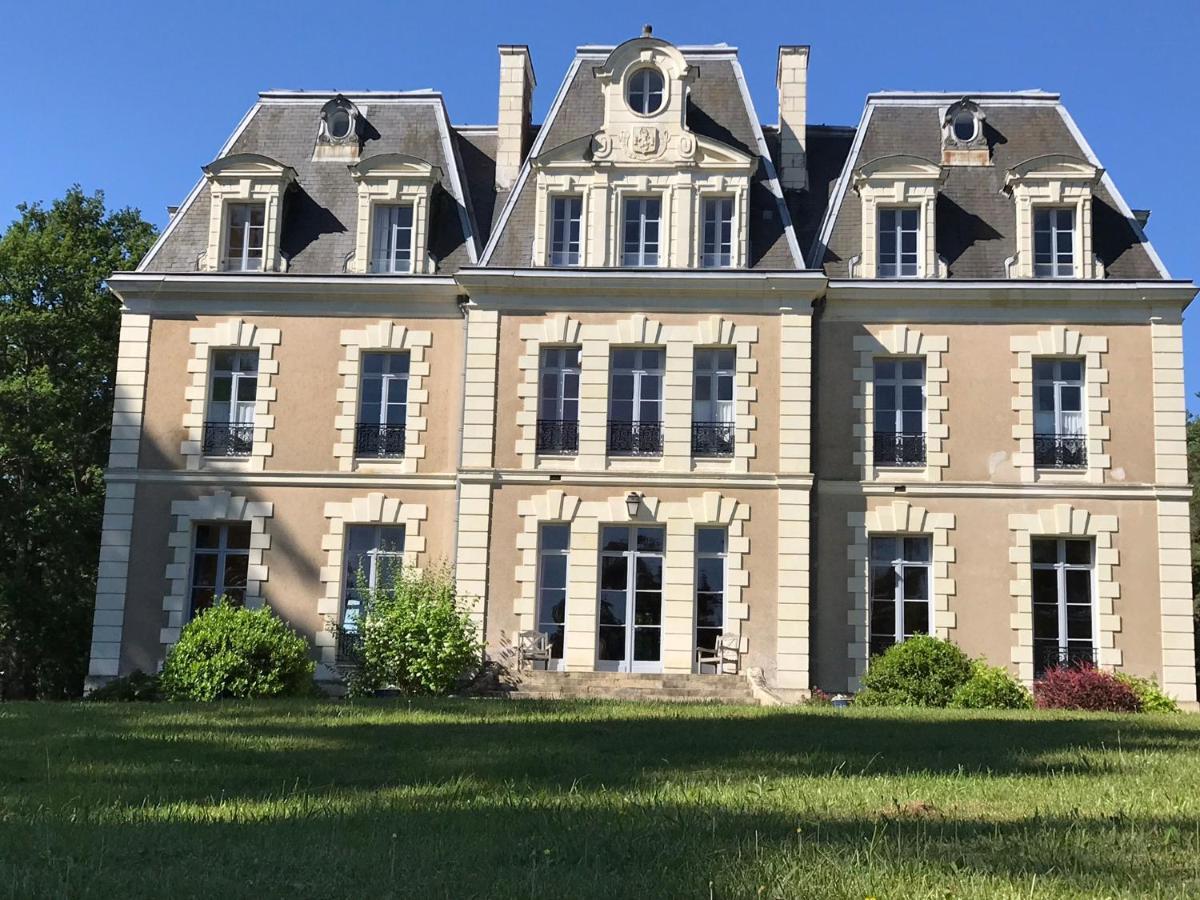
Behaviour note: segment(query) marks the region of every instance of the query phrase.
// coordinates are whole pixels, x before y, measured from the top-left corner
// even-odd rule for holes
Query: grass
[[[1200,895],[1200,717],[805,710],[478,700],[348,704],[328,702],[233,703],[214,705],[0,705],[0,897],[419,897],[423,898],[878,897],[1194,897]]]

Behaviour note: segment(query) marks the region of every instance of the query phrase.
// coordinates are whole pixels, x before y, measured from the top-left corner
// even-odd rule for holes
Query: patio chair
[[[738,674],[740,667],[740,639],[738,635],[730,634],[722,634],[712,649],[704,648],[697,648],[697,672],[703,674],[706,666],[711,667],[713,674]]]
[[[518,671],[526,669],[533,669],[535,663],[540,661],[543,665],[544,669],[548,670],[552,652],[549,637],[542,632],[531,630],[519,632],[517,641],[518,663]]]

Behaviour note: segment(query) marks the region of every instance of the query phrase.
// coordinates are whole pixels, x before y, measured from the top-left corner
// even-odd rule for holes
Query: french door
[[[597,668],[601,670],[627,672],[662,672],[661,648],[664,544],[666,532],[660,527],[605,526],[602,530],[601,543]]]

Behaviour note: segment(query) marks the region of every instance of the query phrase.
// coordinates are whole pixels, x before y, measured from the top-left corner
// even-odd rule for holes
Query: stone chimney
[[[499,45],[500,67],[499,102],[495,177],[496,187],[500,190],[512,189],[529,146],[533,90],[536,83],[528,47],[524,45]]]
[[[779,47],[777,69],[777,82],[779,113],[779,128],[781,144],[779,174],[782,187],[786,190],[802,190],[808,188],[808,179],[806,162],[807,76],[809,49],[808,45],[787,45]]]

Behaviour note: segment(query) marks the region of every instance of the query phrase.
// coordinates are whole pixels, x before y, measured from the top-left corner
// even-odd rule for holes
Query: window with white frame
[[[404,455],[410,354],[406,352],[369,352],[362,354],[362,367],[359,404],[359,413],[356,431],[355,454],[361,457],[396,457]]]
[[[1048,468],[1081,468],[1087,466],[1086,426],[1083,406],[1084,390],[1084,362],[1079,359],[1034,359],[1034,445],[1036,466]]]
[[[920,209],[913,207],[883,208],[878,210],[877,273],[879,277],[916,277],[919,273],[919,255]]]
[[[244,604],[248,574],[251,526],[248,522],[218,522],[196,524],[194,532],[189,601],[189,618],[211,607],[216,599],[223,596],[236,605]]]
[[[377,592],[386,592],[391,590],[402,567],[405,542],[405,527],[401,525],[366,525],[347,525],[345,564],[345,589],[341,627],[344,632],[355,633],[364,604]]]
[[[539,414],[537,424],[537,453],[572,455],[578,451],[579,414],[580,348],[576,346],[564,347],[543,347],[540,354],[539,389]]]
[[[651,66],[644,66],[633,73],[629,80],[627,96],[631,110],[640,115],[650,115],[659,111],[664,103],[664,81],[661,71]]]
[[[875,359],[873,390],[874,422],[873,440],[874,462],[875,466],[924,466],[925,460],[925,359],[888,357]]]
[[[413,267],[413,206],[408,204],[376,204],[373,208],[372,241],[370,272],[377,274],[402,274],[411,272]]]
[[[540,530],[537,614],[537,630],[547,636],[551,650],[551,669],[560,667],[564,652],[568,559],[570,548],[570,526],[566,524],[552,523],[542,525]]]
[[[1075,216],[1073,208],[1034,207],[1034,275],[1040,278],[1070,278],[1075,276],[1074,252],[1075,242]]]
[[[552,199],[550,265],[564,267],[579,266],[581,261],[581,222],[582,198],[576,194],[568,196],[557,196]]]
[[[245,456],[252,453],[258,378],[258,350],[217,350],[212,353],[210,367],[208,409],[203,429],[202,452],[209,456]]]
[[[701,265],[705,268],[727,268],[733,265],[733,197],[728,197],[706,198],[702,204],[702,242]]]
[[[694,456],[730,456],[734,451],[735,421],[734,387],[736,360],[736,351],[732,348],[697,348],[694,353],[693,389],[692,450]]]
[[[695,582],[696,628],[695,643],[696,649],[715,650],[724,629],[727,549],[727,532],[725,528],[697,528],[695,542],[696,568]]]
[[[623,214],[623,243],[622,264],[627,267],[653,267],[659,264],[661,206],[661,197],[631,197],[625,200]]]
[[[608,431],[608,451],[614,455],[656,455],[662,453],[662,414],[664,349],[657,348],[616,348],[611,353],[611,380]]]
[[[226,208],[226,223],[224,269],[230,271],[259,271],[263,269],[265,237],[265,218],[266,212],[264,203],[227,203]]]
[[[1088,539],[1034,538],[1031,542],[1034,660],[1035,677],[1040,677],[1047,669],[1062,666],[1095,662],[1095,613],[1093,599],[1093,543]]]
[[[870,654],[874,656],[916,634],[929,634],[932,620],[930,582],[931,541],[928,536],[882,535],[870,539],[870,600],[869,623]]]

